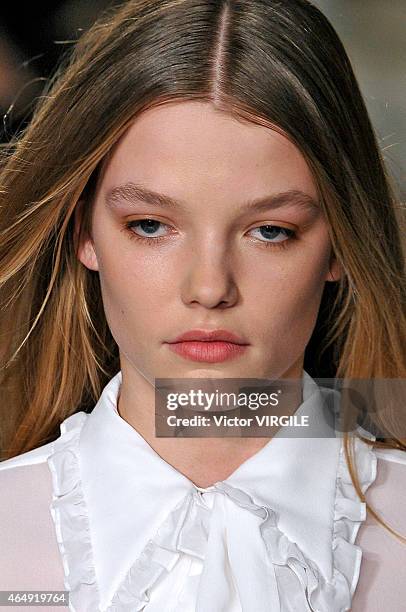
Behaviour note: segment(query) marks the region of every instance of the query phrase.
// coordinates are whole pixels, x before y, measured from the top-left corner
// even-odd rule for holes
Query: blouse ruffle
[[[345,612],[351,609],[351,600],[358,581],[362,554],[361,548],[354,544],[360,525],[366,518],[366,504],[360,501],[352,482],[341,444],[336,481],[332,545],[333,572],[330,581],[323,575],[317,564],[305,555],[296,543],[291,541],[278,527],[278,515],[271,507],[257,504],[248,493],[225,482],[217,482],[212,488],[238,507],[238,512],[249,512],[253,522],[253,529],[258,529],[268,556],[267,576],[259,584],[266,582],[270,608],[274,612],[286,612],[277,592],[286,591],[286,572],[290,570],[289,593],[284,593],[285,601],[305,601],[310,612]],[[61,426],[61,435],[53,444],[53,451],[48,459],[53,481],[54,497],[50,507],[65,573],[65,586],[70,592],[70,608],[77,612],[93,612],[101,609],[93,559],[88,513],[81,484],[79,464],[79,438],[81,429],[88,415],[82,411],[67,418]],[[154,536],[146,545],[127,573],[104,612],[139,612],[149,603],[149,591],[165,573],[170,573],[183,552],[203,560],[206,556],[212,509],[207,506],[198,489],[192,488],[169,513]],[[355,457],[361,486],[364,493],[376,478],[377,460],[372,447],[355,437]],[[197,603],[198,612],[213,612],[201,606]],[[283,582],[278,579],[283,573]],[[244,591],[244,584],[238,587]]]
[[[88,415],[83,412],[78,412],[67,418],[60,426],[61,435],[53,444],[53,449],[47,460],[52,476],[53,488],[53,499],[50,505],[50,510],[55,526],[57,540],[65,573],[65,587],[69,591],[70,607],[76,612],[93,612],[99,609],[99,596],[94,567],[88,515],[83,493],[79,469],[79,438],[81,429]]]

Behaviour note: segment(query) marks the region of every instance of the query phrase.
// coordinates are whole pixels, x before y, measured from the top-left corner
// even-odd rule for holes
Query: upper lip
[[[185,341],[221,341],[230,342],[236,344],[248,344],[243,338],[232,332],[221,329],[212,330],[194,329],[186,332],[178,336],[169,343],[173,343]]]

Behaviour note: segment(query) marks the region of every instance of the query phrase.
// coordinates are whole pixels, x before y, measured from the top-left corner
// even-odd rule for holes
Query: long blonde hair
[[[92,200],[106,155],[138,114],[150,107],[176,100],[205,100],[239,118],[280,129],[301,150],[314,174],[335,254],[344,271],[332,299],[323,294],[322,305],[329,318],[319,324],[324,340],[318,351],[334,346],[336,376],[345,379],[406,378],[405,251],[401,241],[402,215],[348,57],[332,26],[320,11],[307,1],[241,0],[130,0],[103,13],[91,29],[83,35],[59,67],[38,100],[30,124],[2,150],[0,178],[1,229],[0,266],[1,302],[2,409],[3,458],[13,457],[57,438],[61,421],[77,410],[91,411],[105,384],[120,369],[118,349],[111,335],[103,311],[98,274],[85,268],[77,259],[73,215],[79,205],[84,207],[82,230],[88,230]],[[406,450],[406,441],[399,436],[395,408],[385,421],[377,423],[384,434],[380,446]],[[365,501],[357,476],[350,436],[345,435],[346,458],[359,496]],[[383,523],[368,504],[369,511]]]

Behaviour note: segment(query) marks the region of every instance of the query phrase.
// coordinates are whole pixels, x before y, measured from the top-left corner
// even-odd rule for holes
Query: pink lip
[[[186,341],[217,341],[230,342],[241,345],[246,345],[249,343],[232,332],[223,329],[211,330],[208,331],[200,329],[192,329],[176,337],[173,341],[169,341],[174,343]]]
[[[226,330],[218,330],[209,331],[201,330],[191,330],[179,336],[173,341],[168,343],[169,349],[185,358],[195,361],[212,362],[210,363],[220,362],[240,356],[246,349],[248,345],[244,340],[233,333]]]
[[[218,341],[185,341],[187,342],[171,343],[167,344],[171,350],[181,356],[194,361],[211,362],[211,363],[223,361],[234,358],[240,355],[246,350],[247,346],[228,342]]]

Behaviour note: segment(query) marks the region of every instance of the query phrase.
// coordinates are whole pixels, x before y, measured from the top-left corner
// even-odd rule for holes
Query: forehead
[[[181,193],[183,197],[192,197],[203,190],[207,192],[227,189],[228,193],[241,193],[241,198],[260,195],[263,189],[277,191],[288,188],[307,191],[311,195],[315,196],[315,185],[309,168],[299,149],[285,136],[274,129],[237,119],[216,109],[209,103],[197,101],[176,101],[148,109],[135,118],[131,125],[112,149],[105,164],[102,181],[107,189],[113,187],[117,182],[138,181],[155,189],[172,192],[173,197]]]

